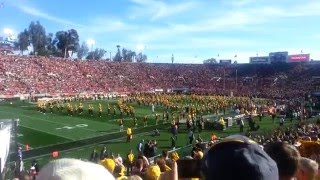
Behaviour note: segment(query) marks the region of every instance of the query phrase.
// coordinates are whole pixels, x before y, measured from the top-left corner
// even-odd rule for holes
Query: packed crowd
[[[288,65],[284,68],[280,68],[275,65],[258,65],[242,64],[229,66],[225,66],[205,64],[198,65],[178,64],[160,64],[138,63],[119,63],[100,61],[75,61],[58,58],[15,56],[8,56],[0,55],[0,94],[5,95],[51,93],[79,93],[83,92],[94,93],[121,92],[137,92],[148,91],[156,89],[188,88],[195,92],[202,93],[229,94],[231,90],[239,95],[256,95],[266,97],[293,97],[304,93],[312,88],[311,84],[312,76],[316,76],[318,73],[317,69],[319,65]],[[299,85],[300,89],[292,88]]]

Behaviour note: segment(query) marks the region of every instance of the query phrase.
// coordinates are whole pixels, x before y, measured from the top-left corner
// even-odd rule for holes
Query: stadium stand
[[[317,75],[320,67],[320,63],[297,63],[277,65],[239,64],[226,66],[210,64],[200,64],[196,65],[184,64],[160,64],[138,63],[120,63],[101,61],[90,61],[68,60],[60,58],[56,58],[16,56],[8,56],[0,55],[0,94],[5,95],[28,94],[37,94],[46,93],[55,94],[59,93],[74,94],[85,92],[95,94],[113,92],[127,93],[138,92],[149,92],[158,89],[166,91],[175,88],[187,88],[196,93],[227,94],[233,93],[240,96],[255,96],[273,98],[289,98],[304,95],[304,93],[312,90],[312,77]],[[297,86],[301,88],[292,88]]]

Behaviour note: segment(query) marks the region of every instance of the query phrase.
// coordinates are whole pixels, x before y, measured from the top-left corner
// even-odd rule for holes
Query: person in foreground
[[[299,152],[294,146],[289,144],[285,142],[273,142],[265,147],[265,150],[268,155],[277,163],[277,165],[279,172],[279,179],[282,180],[290,180],[294,179],[298,169],[299,161],[301,157]]]
[[[207,180],[212,180],[210,179],[219,180],[279,180],[278,171],[276,162],[255,142],[248,138],[244,136],[238,135],[234,135],[228,137],[217,143],[212,146],[205,155],[202,160],[201,171],[201,178]]]
[[[75,159],[72,159],[66,158],[64,159],[60,159],[52,161],[42,168],[37,179],[38,180],[94,180],[100,180],[98,179],[105,180],[113,180],[115,179],[113,175],[105,168],[99,164],[95,164],[91,162],[87,162]]]

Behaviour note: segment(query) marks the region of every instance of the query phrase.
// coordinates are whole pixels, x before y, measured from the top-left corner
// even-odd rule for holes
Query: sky
[[[46,29],[47,33],[54,33],[60,30],[77,29],[81,42],[85,42],[89,39],[93,39],[95,43],[93,48],[103,48],[112,54],[116,53],[116,45],[138,52],[142,52],[148,56],[148,62],[170,63],[173,53],[175,63],[200,63],[204,60],[210,58],[235,60],[239,63],[248,63],[251,56],[265,56],[270,52],[287,51],[291,54],[310,53],[311,59],[320,60],[320,0],[314,0],[89,0],[0,0],[0,36],[4,36],[3,29],[7,28],[12,29],[15,35],[27,28],[31,21],[39,21]]]

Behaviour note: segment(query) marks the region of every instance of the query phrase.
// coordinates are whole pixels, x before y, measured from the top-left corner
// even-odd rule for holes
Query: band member
[[[157,126],[159,121],[159,120],[158,116],[160,116],[156,113],[155,112],[154,116],[156,124]]]
[[[148,118],[146,114],[144,117],[144,126],[145,128],[148,124]]]
[[[115,117],[116,113],[116,106],[114,106],[113,110],[113,114]]]
[[[111,112],[111,108],[109,102],[107,105],[107,112],[109,116]]]
[[[123,119],[122,118],[118,120],[119,124],[120,132],[124,131],[123,130]]]
[[[91,104],[89,104],[88,111],[90,116],[93,116],[93,105]]]
[[[136,129],[138,125],[137,118],[135,117],[133,117],[133,127]]]
[[[102,117],[102,106],[100,102],[99,104],[99,108],[98,106],[99,112],[99,117]]]
[[[52,101],[50,104],[50,109],[51,115],[53,113],[53,109],[54,107]]]
[[[78,111],[80,115],[83,113],[83,104],[80,102],[78,107]]]

